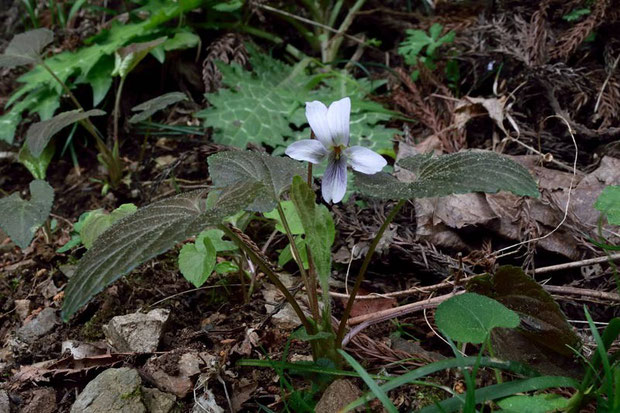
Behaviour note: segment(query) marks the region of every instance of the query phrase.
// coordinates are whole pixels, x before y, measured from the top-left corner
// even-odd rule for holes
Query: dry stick
[[[465,293],[467,291],[459,291],[397,307],[355,317],[348,320],[348,325],[358,325],[348,333],[341,343],[343,347],[357,334],[371,325],[388,320],[410,314],[414,312],[426,310],[437,306],[444,301],[452,297]],[[578,295],[620,302],[620,295],[613,293],[570,287],[541,285],[542,288],[551,293],[567,295]]]
[[[457,295],[464,293],[466,291],[455,292],[421,301],[401,306],[396,308],[388,309],[369,314],[367,314],[349,319],[348,324],[353,325],[360,324],[351,330],[342,341],[342,347],[344,347],[353,337],[366,328],[371,325],[409,314],[414,312],[436,307],[441,303],[446,300]]]
[[[617,66],[620,59],[620,55],[618,55],[615,60],[602,86],[597,98],[593,112],[594,112],[595,115],[598,110],[599,106],[602,96],[607,85]]]
[[[620,260],[620,253],[616,253],[609,256],[600,257],[578,261],[566,263],[555,265],[539,268],[535,270],[535,274],[541,274],[545,273],[558,271],[566,269],[579,267],[598,263],[602,263],[606,262],[610,260],[614,261],[616,260]]]
[[[450,281],[446,281],[435,285],[420,287],[414,287],[404,290],[387,293],[372,293],[366,295],[356,296],[354,300],[370,300],[384,298],[396,298],[408,296],[418,293],[426,293],[454,286],[456,282]],[[599,263],[603,263],[609,260],[620,260],[620,252],[609,256],[600,257],[561,264],[538,268],[533,272],[536,274],[542,274]],[[598,298],[603,298],[611,300],[620,301],[620,295],[612,293],[599,292],[594,290],[546,285],[542,287],[551,292],[563,293],[559,290],[563,288],[565,293],[570,294],[570,291],[574,291],[574,293]],[[351,295],[344,293],[330,292],[329,295],[335,298],[349,299]],[[472,276],[460,280],[460,285],[476,277]]]

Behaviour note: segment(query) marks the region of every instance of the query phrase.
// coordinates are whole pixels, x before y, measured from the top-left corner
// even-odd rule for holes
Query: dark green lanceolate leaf
[[[54,193],[52,187],[46,182],[42,180],[36,180],[31,182],[29,186],[31,195],[30,201],[26,201],[20,198],[18,194],[14,193],[7,197],[0,199],[0,227],[12,240],[17,245],[23,249],[29,245],[36,231],[46,220],[50,212],[54,198]]]
[[[620,225],[620,186],[606,186],[595,202],[594,207],[598,210],[606,214],[608,222],[613,225]]]
[[[134,204],[130,203],[126,204],[123,204],[108,214],[103,210],[96,210],[91,212],[86,218],[82,224],[79,231],[80,237],[83,244],[87,249],[90,249],[96,239],[117,221],[136,212],[137,208]]]
[[[371,176],[355,172],[355,185],[363,194],[384,199],[402,199],[434,197],[473,192],[482,192],[493,193],[503,190],[522,196],[538,197],[539,193],[536,184],[526,168],[507,158],[493,152],[475,151],[468,151],[440,156],[424,155],[419,155],[401,160],[398,165],[417,174],[415,182],[405,183],[400,181],[386,173],[378,173]]]
[[[506,413],[518,413],[522,412],[535,413],[543,413],[560,411],[564,411],[569,405],[569,399],[560,396],[556,394],[542,394],[538,395],[528,396],[523,395],[517,396],[511,396],[497,402],[498,405],[503,409],[502,411]]]
[[[466,293],[451,298],[441,303],[438,307],[435,314],[435,320],[440,330],[453,340],[461,342],[476,343],[484,342],[492,329],[497,327],[514,328],[518,326],[520,321],[518,316],[514,311],[510,310],[496,300],[474,293]]]
[[[259,185],[252,183],[235,185],[222,191],[210,207],[206,208],[205,191],[194,191],[157,202],[140,209],[133,214],[118,221],[96,239],[93,245],[81,259],[75,274],[68,283],[62,314],[63,320],[68,320],[78,309],[106,286],[144,262],[166,251],[179,242],[199,232],[206,227],[219,224],[224,218],[245,208],[256,196]]]
[[[574,376],[579,375],[580,367],[576,361],[575,350],[580,348],[580,341],[558,305],[549,294],[534,280],[523,272],[522,268],[511,266],[501,266],[492,277],[488,275],[477,277],[468,283],[467,290],[491,297],[518,314],[521,320],[520,326],[516,329],[495,329],[492,334],[492,341],[498,357],[527,363],[544,374],[560,374]]]
[[[132,116],[129,121],[131,123],[135,123],[143,121],[147,119],[157,112],[171,105],[184,100],[187,100],[187,96],[183,93],[179,92],[172,92],[160,96],[142,103],[132,108],[132,112],[141,112]]]
[[[179,269],[184,277],[197,288],[203,285],[215,268],[217,253],[213,244],[208,238],[203,238],[193,243],[189,243],[183,246],[179,254],[178,261]]]
[[[314,192],[300,176],[294,176],[291,188],[290,195],[304,228],[306,243],[310,249],[320,283],[324,292],[329,291],[329,286],[328,281],[331,274],[331,247],[334,241],[335,235],[335,229],[333,220],[331,215],[325,206],[316,204],[315,200],[316,196]]]
[[[26,136],[26,141],[31,153],[35,157],[39,157],[47,145],[50,139],[57,133],[64,128],[74,123],[92,116],[100,116],[105,114],[104,110],[94,109],[86,112],[75,110],[61,113],[48,120],[33,124],[28,130]]]
[[[255,183],[262,184],[262,188],[259,192],[254,201],[248,208],[253,211],[264,212],[273,210],[281,195],[291,184],[294,175],[304,175],[305,169],[302,164],[289,158],[271,156],[263,153],[244,151],[227,151],[212,155],[208,158],[209,172],[214,185],[218,188],[222,188],[241,183]]]
[[[36,29],[21,34],[15,35],[3,53],[0,57],[0,67],[5,67],[12,68],[18,66],[40,62],[42,60],[41,53],[46,46],[53,41],[53,32],[47,29]]]

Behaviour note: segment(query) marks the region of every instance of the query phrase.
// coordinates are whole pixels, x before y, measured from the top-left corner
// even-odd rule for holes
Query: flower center
[[[333,154],[335,159],[338,160],[342,155],[342,154],[344,147],[343,145],[336,145],[338,146],[333,146]]]

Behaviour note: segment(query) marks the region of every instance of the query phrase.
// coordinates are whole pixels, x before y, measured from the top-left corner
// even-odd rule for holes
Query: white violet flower
[[[322,195],[325,201],[339,203],[345,195],[347,183],[347,161],[351,164],[352,168],[358,172],[371,175],[381,171],[387,163],[384,158],[372,150],[359,146],[349,147],[349,125],[351,104],[349,96],[330,104],[329,109],[320,101],[306,102],[306,117],[317,139],[306,139],[295,142],[288,146],[285,152],[291,158],[316,164],[328,159],[328,165],[322,180]]]

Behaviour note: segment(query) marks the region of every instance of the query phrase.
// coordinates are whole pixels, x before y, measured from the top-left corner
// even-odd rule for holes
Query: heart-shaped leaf
[[[215,154],[208,158],[209,170],[214,185],[219,188],[241,183],[261,183],[263,187],[254,201],[248,208],[253,211],[266,212],[274,209],[282,193],[289,188],[295,175],[304,176],[305,168],[301,163],[288,158],[271,156],[263,153],[244,151],[228,151]]]
[[[90,249],[96,239],[109,228],[112,224],[121,219],[136,212],[137,208],[134,204],[131,203],[127,204],[123,204],[109,214],[102,210],[92,211],[86,218],[80,228],[79,234],[83,245],[88,249]]]
[[[218,225],[226,217],[244,209],[255,197],[261,185],[254,183],[242,183],[225,189],[207,208],[204,190],[181,194],[149,205],[115,223],[95,240],[94,244],[80,260],[76,272],[67,285],[62,314],[63,320],[68,320],[78,309],[106,286],[144,262],[168,250],[176,244],[199,232],[206,227]]]
[[[53,41],[53,32],[47,29],[36,29],[21,34],[15,35],[3,53],[0,57],[0,67],[12,68],[18,66],[41,62],[41,53],[46,46]]]
[[[141,112],[132,116],[129,121],[131,123],[136,123],[147,119],[153,115],[154,113],[182,100],[187,100],[187,96],[183,93],[179,92],[172,92],[160,96],[142,103],[132,108],[132,111],[137,112]]]
[[[29,245],[37,230],[46,220],[50,212],[54,198],[54,192],[51,186],[46,182],[42,180],[36,180],[31,182],[29,186],[31,195],[30,201],[25,201],[16,193],[4,198],[0,199],[0,226],[9,236],[16,245],[23,249]]]
[[[608,222],[613,225],[620,225],[620,185],[612,185],[604,188],[604,189],[595,202],[594,207],[598,210],[606,214]]]
[[[561,374],[575,376],[580,370],[574,350],[580,348],[580,341],[558,305],[548,292],[520,268],[513,266],[501,266],[492,277],[488,275],[477,277],[467,284],[468,291],[472,291],[495,299],[518,314],[521,320],[519,328],[510,330],[500,329],[494,330],[492,336],[494,348],[498,356],[504,359],[519,361],[528,364],[544,374]]]
[[[435,319],[437,326],[451,339],[459,342],[480,343],[484,342],[493,328],[500,327],[513,328],[518,326],[520,321],[518,316],[514,311],[510,310],[496,300],[474,293],[465,293],[451,298],[441,303],[436,310]]]
[[[46,171],[55,153],[55,144],[48,144],[39,157],[34,157],[30,152],[28,145],[22,145],[18,154],[18,161],[27,168],[34,178],[42,180],[46,179]]]
[[[209,238],[202,238],[194,243],[185,244],[182,248],[179,254],[178,261],[179,269],[184,277],[197,288],[203,285],[215,268],[217,252]]]
[[[401,160],[398,165],[417,174],[416,181],[409,183],[401,182],[387,173],[378,173],[371,176],[355,172],[355,185],[363,194],[384,199],[402,199],[434,197],[473,192],[481,192],[494,193],[502,190],[511,192],[517,195],[539,197],[538,187],[526,168],[511,160],[494,152],[476,151],[468,151],[440,156],[424,155],[419,155]]]
[[[61,113],[48,120],[35,123],[29,128],[26,134],[26,141],[31,153],[35,157],[39,157],[53,136],[64,128],[74,123],[92,116],[96,116],[105,115],[104,111],[98,109],[94,109],[86,112],[75,110]]]

